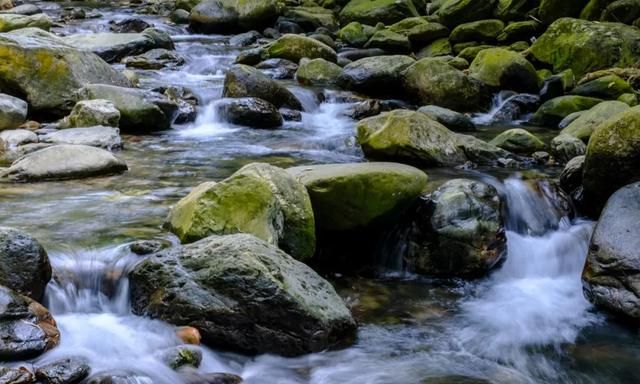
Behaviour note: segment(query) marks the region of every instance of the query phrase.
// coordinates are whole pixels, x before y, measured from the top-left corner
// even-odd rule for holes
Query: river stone
[[[301,35],[289,34],[285,34],[276,40],[264,46],[262,55],[264,59],[275,58],[280,58],[288,60],[298,64],[302,58],[315,59],[320,58],[335,63],[337,60],[337,54],[331,47],[315,39]]]
[[[64,144],[56,145],[33,152],[15,161],[6,171],[5,176],[14,181],[40,181],[73,179],[115,174],[123,172],[128,169],[127,165],[108,151],[101,149],[84,145],[73,145]]]
[[[606,101],[598,104],[583,113],[560,132],[563,134],[573,136],[587,143],[595,128],[610,118],[629,109],[628,105],[619,101]]]
[[[22,360],[36,357],[58,345],[60,335],[55,322],[46,308],[31,299],[5,287],[0,285],[0,360]]]
[[[44,383],[51,384],[73,384],[81,382],[84,379],[90,374],[91,369],[86,359],[79,357],[74,357],[54,361],[42,366],[38,367],[35,372],[36,378]]]
[[[568,161],[559,177],[559,186],[574,199],[574,203],[577,202],[577,195],[581,194],[582,186],[585,155],[581,155],[575,157]]]
[[[26,121],[28,106],[26,102],[18,98],[6,94],[0,93],[0,130],[16,128]]]
[[[287,7],[283,14],[282,19],[296,23],[306,31],[313,30],[320,28],[325,28],[330,31],[334,31],[338,30],[339,26],[333,11],[322,7],[312,6],[299,6],[295,7]]]
[[[579,85],[570,92],[577,95],[606,99],[616,99],[625,94],[635,92],[629,83],[618,76],[614,74],[610,74]]]
[[[120,132],[118,128],[103,126],[92,126],[94,127],[73,128],[65,129],[49,133],[41,136],[39,141],[42,143],[83,145],[102,148],[110,150],[122,147],[122,142],[120,136]]]
[[[636,288],[639,284],[638,279],[640,275],[640,223],[640,183],[634,183],[621,188],[610,197],[598,221],[591,242],[583,275],[584,289],[587,298],[596,305],[617,314],[631,319],[636,323],[640,323],[640,296]]]
[[[578,17],[583,9],[590,0],[564,0],[560,1],[554,0],[541,0],[538,12],[541,20],[546,24],[550,24],[560,18],[574,17]]]
[[[489,43],[494,42],[505,27],[505,25],[503,21],[495,19],[489,19],[487,20],[480,20],[459,25],[451,31],[451,34],[449,38],[452,43],[469,42],[471,41],[476,42],[482,42]]]
[[[538,94],[541,82],[533,65],[518,53],[502,48],[491,48],[480,51],[471,64],[469,70],[470,76],[481,81],[491,87],[502,89],[512,90],[517,92]]]
[[[222,236],[212,236],[189,245],[176,247],[159,253],[138,264],[130,274],[132,307],[135,313],[162,319],[170,323],[196,327],[202,334],[204,342],[215,347],[228,348],[248,353],[274,353],[289,356],[321,351],[347,340],[355,333],[356,325],[349,311],[331,285],[309,268],[268,243],[247,233]]]
[[[338,31],[337,35],[338,39],[350,46],[361,48],[369,39],[375,32],[375,28],[371,26],[362,24],[358,22],[350,22]]]
[[[601,99],[592,98],[581,96],[567,95],[554,98],[542,104],[532,117],[532,123],[540,125],[555,128],[564,118],[573,113],[576,112],[588,110],[601,102]]]
[[[136,68],[150,70],[154,70],[161,69],[166,67],[173,68],[177,67],[185,63],[185,59],[176,52],[162,48],[157,48],[148,51],[140,55],[123,58],[122,63],[129,68]]]
[[[0,32],[7,32],[19,29],[28,28],[33,27],[48,31],[52,25],[52,20],[45,14],[41,13],[39,14],[31,15],[9,14],[0,14]]]
[[[39,141],[37,135],[31,131],[24,129],[15,129],[13,130],[8,130],[0,131],[0,142],[4,143],[6,147],[11,148],[31,143],[36,143]]]
[[[0,367],[0,382],[10,384],[34,384],[35,380],[33,373],[29,371],[26,367],[11,368],[7,367]]]
[[[344,25],[353,22],[357,22],[368,25],[375,25],[379,22],[388,25],[395,23],[409,17],[420,16],[412,0],[350,0],[344,7],[339,14],[340,22]]]
[[[535,60],[545,65],[552,67],[554,74],[569,68],[578,77],[590,72],[611,67],[631,67],[640,60],[640,50],[636,47],[640,46],[640,31],[636,28],[617,23],[593,22],[567,18],[556,20],[545,33],[536,40],[529,51]]]
[[[464,132],[475,131],[476,127],[471,118],[464,114],[450,110],[445,108],[432,105],[424,106],[418,109],[418,112],[425,114],[434,120],[435,120],[449,129],[455,132]]]
[[[389,30],[407,37],[414,46],[422,46],[435,40],[449,36],[449,29],[443,25],[436,22],[428,21],[421,17],[410,17],[389,26]]]
[[[406,92],[422,105],[435,105],[459,111],[471,111],[480,109],[489,103],[489,96],[482,83],[468,76],[461,71],[436,58],[426,58],[415,62],[405,70],[403,78],[403,85]]]
[[[182,345],[174,347],[158,352],[159,357],[166,365],[175,370],[187,366],[198,368],[202,361],[203,356],[202,351],[199,347],[188,345]]]
[[[107,100],[111,102],[120,113],[120,128],[125,132],[146,132],[170,129],[178,110],[178,105],[165,96],[159,93],[143,89],[129,88],[100,84],[91,84],[78,91],[78,98],[82,100]]]
[[[297,259],[306,260],[312,257],[315,251],[315,237],[314,214],[306,188],[284,170],[267,164],[253,163],[242,168],[228,178],[220,182],[207,182],[198,186],[187,196],[177,203],[168,216],[166,226],[183,241],[192,242],[214,234],[221,235],[240,233],[250,233],[282,249]]]
[[[497,37],[497,41],[500,43],[514,43],[520,41],[531,41],[534,37],[538,36],[542,25],[537,20],[528,20],[526,21],[522,21],[510,23],[504,28]]]
[[[223,91],[223,97],[235,98],[250,97],[260,98],[273,104],[279,108],[285,107],[297,110],[303,110],[302,106],[299,100],[285,87],[262,73],[256,69],[246,65],[239,64],[233,66],[227,71],[224,82]]]
[[[5,13],[23,15],[34,15],[38,14],[43,13],[42,9],[37,6],[33,4],[24,4],[20,5],[12,7],[14,8],[9,8],[0,12],[1,13]],[[0,3],[7,3],[11,4],[11,0],[0,0]]]
[[[404,35],[393,32],[387,29],[382,29],[375,32],[364,46],[365,49],[380,49],[386,52],[393,53],[406,53],[411,50],[411,44],[408,38]]]
[[[83,100],[76,103],[69,116],[66,117],[62,124],[63,127],[90,127],[98,125],[116,127],[120,126],[119,125],[121,115],[120,112],[111,101],[102,99],[97,99],[93,100]]]
[[[627,24],[631,24],[640,17],[640,2],[637,0],[616,0],[607,6],[603,11],[600,18],[601,21],[609,21]]]
[[[307,85],[319,85],[323,86],[332,85],[336,83],[342,71],[342,68],[336,64],[320,58],[311,60],[305,58],[300,61],[299,67],[295,75],[296,79],[302,84]]]
[[[536,136],[525,130],[520,128],[513,128],[515,129],[510,129],[501,133],[488,143],[511,152],[528,155],[545,148],[545,144],[538,138]]]
[[[584,186],[585,198],[589,203],[592,213],[598,213],[612,193],[623,186],[640,178],[640,107],[633,107],[609,119],[595,129],[588,143],[585,162],[583,181]]]
[[[0,227],[0,285],[8,287],[13,290],[37,300],[42,299],[46,286],[51,278],[52,271],[47,254],[43,247],[32,237],[28,234],[15,229],[4,227]]]
[[[97,33],[72,35],[61,38],[69,45],[86,51],[90,51],[95,53],[109,63],[117,62],[126,57],[141,54],[150,50],[158,48],[173,49],[174,47],[170,36],[165,32],[153,28],[149,28],[141,33],[113,33],[103,32]]]
[[[223,99],[216,101],[215,105],[221,116],[230,123],[240,125],[256,128],[264,128],[268,129],[281,127],[283,123],[283,119],[277,108],[272,104],[259,98],[245,97],[247,98],[233,98]]]
[[[279,5],[277,0],[205,0],[200,2],[192,8],[189,18],[190,27],[195,31],[205,33],[230,33],[264,28],[272,25],[280,13]]]
[[[439,9],[437,13],[441,22],[448,27],[454,27],[461,24],[474,21],[486,19],[491,17],[496,4],[498,0],[446,0]]]
[[[400,85],[403,71],[416,61],[412,57],[400,55],[391,55],[389,56],[378,56],[363,58],[348,64],[343,69],[339,77],[339,81],[343,88],[354,91],[374,95],[384,95],[400,93]]]
[[[95,83],[130,86],[130,81],[93,53],[72,48],[57,37],[39,29],[29,28],[0,35],[0,85],[4,89],[25,98],[33,112],[50,114],[56,116],[65,116],[77,102],[75,92],[88,83]],[[38,66],[30,65],[38,61]]]
[[[237,375],[228,373],[209,373],[203,374],[198,372],[190,371],[185,372],[181,372],[184,379],[185,384],[241,384],[243,381],[241,377]]]
[[[578,138],[574,136],[561,133],[561,134],[552,139],[551,144],[551,153],[558,162],[564,163],[578,156],[583,156],[586,152],[586,144]]]
[[[287,170],[307,188],[313,207],[317,225],[320,229],[328,231],[341,231],[362,228],[399,213],[418,197],[426,187],[427,177],[423,172],[410,166],[394,163],[355,163],[351,164],[334,164],[296,167]]]
[[[420,200],[416,213],[411,215],[409,238],[405,257],[411,269],[418,273],[433,276],[456,277],[480,277],[486,275],[492,267],[496,265],[506,252],[506,240],[504,222],[502,214],[503,207],[496,188],[479,181],[463,179],[455,179],[446,182],[434,192]]]

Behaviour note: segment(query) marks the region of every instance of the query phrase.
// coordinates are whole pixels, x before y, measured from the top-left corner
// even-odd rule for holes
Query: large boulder
[[[338,31],[337,35],[338,39],[347,44],[354,47],[362,47],[370,38],[375,32],[375,28],[371,26],[362,24],[358,22],[351,22],[346,25]]]
[[[640,283],[640,220],[640,182],[625,186],[617,191],[609,198],[597,224],[591,242],[583,274],[584,291],[588,299],[596,305],[640,324],[640,295],[636,288]]]
[[[506,240],[504,222],[502,214],[503,207],[496,188],[479,181],[463,179],[455,179],[447,182],[420,201],[415,213],[411,217],[407,245],[404,257],[410,269],[418,273],[434,276],[455,277],[478,277],[486,275],[491,268],[497,264],[506,252]]]
[[[38,29],[28,28],[0,35],[0,87],[5,92],[25,98],[33,112],[50,114],[56,116],[65,116],[77,102],[75,92],[86,84],[93,83],[110,84],[126,87],[131,85],[129,80],[93,53],[73,48],[60,39],[53,35]],[[31,65],[36,62],[40,65]]]
[[[271,25],[279,15],[280,11],[277,0],[204,0],[191,9],[189,20],[190,27],[197,32],[212,33],[232,33],[240,31],[260,30]]]
[[[432,119],[437,121],[449,129],[455,132],[460,132],[475,131],[476,127],[471,118],[464,114],[450,110],[445,108],[432,105],[424,106],[418,109],[418,112],[423,113],[430,117]]]
[[[242,168],[228,178],[220,182],[207,182],[198,186],[187,196],[177,203],[168,216],[166,226],[183,241],[192,242],[211,235],[222,235],[240,233],[249,233],[279,247],[297,259],[306,260],[313,256],[315,249],[315,234],[314,215],[308,193],[302,184],[282,169],[262,163],[253,163]]]
[[[59,344],[60,334],[55,321],[45,307],[33,300],[12,290],[0,285],[0,360],[24,360],[38,356]]]
[[[592,213],[598,213],[611,194],[619,188],[640,178],[640,107],[634,107],[609,119],[595,129],[588,143],[583,176],[583,182],[585,197],[589,204]]]
[[[28,28],[37,28],[48,31],[52,25],[51,19],[44,13],[32,15],[8,14],[0,14],[0,32],[7,32],[19,29]]]
[[[418,61],[407,68],[403,77],[403,85],[406,92],[423,105],[431,104],[459,111],[476,111],[488,104],[490,96],[481,82],[468,76],[461,71],[442,61],[435,58],[426,58]]]
[[[287,170],[307,188],[311,199],[318,228],[327,231],[342,231],[363,228],[399,213],[417,198],[426,187],[427,177],[422,171],[407,165],[392,163],[355,163],[353,164],[336,164],[294,167]]]
[[[532,117],[532,122],[535,124],[556,128],[562,120],[573,113],[588,110],[600,103],[603,100],[589,97],[571,95],[555,97],[541,105]]]
[[[283,119],[277,108],[272,104],[267,101],[257,98],[248,97],[244,98],[229,98],[217,100],[215,106],[221,117],[228,122],[233,124],[257,128],[271,129],[280,127],[283,123]]]
[[[331,85],[337,83],[339,77],[342,71],[342,68],[336,64],[323,59],[319,58],[311,60],[307,59],[302,59],[295,76],[297,81],[302,84],[309,85]]]
[[[151,50],[160,48],[169,49],[174,48],[171,38],[167,33],[153,28],[150,28],[141,33],[87,33],[62,37],[63,41],[72,46],[82,50],[94,52],[95,53],[109,63],[117,62],[126,57],[141,54]]]
[[[583,113],[563,129],[562,128],[561,134],[573,136],[587,143],[592,134],[594,129],[610,118],[629,109],[628,105],[619,101],[606,101],[596,105]]]
[[[0,131],[7,129],[12,129],[16,128],[26,121],[28,106],[26,102],[18,98],[6,94],[0,93]]]
[[[629,83],[615,74],[609,74],[581,84],[574,88],[571,93],[578,95],[606,99],[616,99],[625,94],[635,92]]]
[[[491,163],[502,157],[509,157],[509,153],[503,150],[474,137],[455,133],[423,113],[405,110],[396,110],[361,120],[357,126],[357,138],[366,156],[372,158],[399,161],[405,161],[426,166],[442,166],[459,165],[469,161],[481,163]]]
[[[412,0],[351,0],[345,6],[339,14],[340,20],[343,25],[354,21],[369,25],[375,25],[379,22],[389,25],[397,22],[406,18],[419,15]]]
[[[297,110],[302,110],[302,106],[299,100],[285,87],[256,69],[246,65],[239,64],[231,67],[226,73],[223,90],[223,97],[237,98],[248,97],[254,97],[262,99],[272,103],[278,108],[285,107]]]
[[[488,143],[511,152],[528,155],[545,148],[545,144],[537,137],[531,133],[521,128],[513,128],[515,129],[510,129],[501,133]]]
[[[388,56],[378,56],[363,58],[350,63],[344,67],[339,78],[340,83],[344,88],[358,92],[374,95],[385,95],[399,93],[401,89],[400,85],[403,71],[416,61],[412,57],[400,55],[392,55]]]
[[[52,271],[47,254],[43,247],[30,235],[12,228],[0,227],[0,285],[8,287],[13,290],[30,297],[35,300],[41,300],[44,294],[45,288],[51,277]]]
[[[549,24],[560,18],[567,17],[578,17],[583,9],[590,0],[564,0],[560,1],[554,0],[541,0],[538,12],[540,17],[543,22]]]
[[[314,59],[321,58],[334,63],[337,61],[337,54],[332,48],[322,42],[312,38],[301,35],[291,34],[285,34],[273,42],[266,45],[262,50],[262,55],[263,59],[278,58],[289,60],[295,63],[299,63],[302,58]]]
[[[117,149],[122,147],[122,143],[119,129],[107,126],[95,126],[91,127],[72,128],[55,131],[40,136],[39,143],[64,144],[84,145],[102,148],[110,150]]]
[[[31,153],[15,161],[0,177],[6,176],[15,181],[39,181],[73,179],[121,173],[128,169],[126,164],[108,151],[93,147],[82,145],[55,145]]]
[[[526,93],[532,93],[537,94],[540,88],[540,80],[534,66],[521,55],[516,52],[501,48],[491,48],[480,51],[471,64],[469,71],[470,76],[481,81],[491,87],[498,89],[506,89]]]
[[[100,125],[105,126],[118,127],[121,116],[120,112],[111,101],[107,100],[96,99],[94,100],[83,100],[76,103],[69,116],[64,119],[61,124],[64,127],[90,127]]]
[[[142,89],[119,87],[110,85],[98,84],[90,84],[78,91],[78,98],[81,100],[105,100],[110,101],[120,113],[120,120],[119,124],[121,129],[126,132],[144,132],[164,130],[169,129],[178,111],[178,105],[165,96],[159,93]]]
[[[159,318],[172,324],[193,326],[199,330],[206,344],[251,353],[274,353],[289,356],[322,351],[350,338],[357,329],[349,311],[331,285],[309,268],[268,243],[247,233],[223,236],[212,236],[195,243],[162,251],[137,265],[130,274],[132,305],[135,313]]]
[[[617,23],[608,23],[596,22],[567,18],[563,18],[554,22],[543,35],[538,38],[528,51],[533,59],[552,68],[555,73],[568,69],[572,70],[576,77],[601,69],[613,67],[626,67],[633,66],[640,58],[640,31],[636,28]]]
[[[445,25],[452,27],[465,23],[490,18],[496,6],[497,0],[445,0],[437,13],[441,22]]]
[[[498,0],[498,1],[494,10],[494,16],[502,20],[509,21],[525,19],[525,16],[539,4],[539,0]]]

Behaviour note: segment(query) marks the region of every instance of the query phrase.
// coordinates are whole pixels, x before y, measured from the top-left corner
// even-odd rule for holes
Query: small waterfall
[[[529,113],[534,111],[539,101],[539,97],[535,95],[525,94],[519,94],[513,91],[503,90],[498,93],[494,96],[490,110],[486,113],[481,113],[474,116],[472,120],[476,125],[488,125],[496,123],[505,122],[516,124],[526,121],[525,114]]]
[[[180,135],[184,137],[205,137],[222,135],[238,131],[241,127],[228,123],[221,115],[219,105],[221,100],[215,100],[206,105],[199,113],[195,122],[187,127],[187,128],[180,131]]]

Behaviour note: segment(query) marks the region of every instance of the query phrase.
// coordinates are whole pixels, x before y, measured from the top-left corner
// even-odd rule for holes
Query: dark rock
[[[228,70],[225,78],[223,92],[223,97],[237,98],[250,97],[260,98],[273,104],[278,108],[285,107],[298,110],[303,110],[302,106],[299,100],[287,89],[283,86],[254,68],[244,65],[235,65]]]
[[[355,61],[361,59],[369,57],[381,56],[385,54],[384,50],[376,48],[369,49],[351,49],[343,51],[338,54],[337,56],[351,61]]]
[[[109,29],[113,32],[120,33],[142,33],[145,29],[153,27],[153,26],[141,19],[133,18],[129,18],[121,21],[111,21]]]
[[[35,379],[33,373],[24,367],[14,368],[4,367],[0,367],[0,383],[5,384],[31,384],[35,383]]]
[[[264,73],[274,79],[293,79],[299,67],[298,64],[288,60],[275,58],[276,59],[269,59],[261,62],[254,66],[259,69]]]
[[[223,99],[216,102],[216,105],[222,117],[232,124],[247,126],[255,128],[277,128],[282,125],[283,120],[277,108],[272,104],[262,99],[247,97],[248,98]]]
[[[134,242],[129,245],[130,250],[135,254],[143,256],[159,252],[160,251],[169,247],[171,244],[165,241],[155,240],[142,240]]]
[[[83,358],[69,358],[52,362],[43,366],[38,367],[35,373],[38,380],[46,384],[74,384],[78,383],[87,377],[91,370],[88,364],[88,361]]]
[[[46,252],[36,239],[25,233],[12,228],[0,227],[0,284],[39,301],[44,295],[45,288],[51,277],[52,271],[50,263]]]

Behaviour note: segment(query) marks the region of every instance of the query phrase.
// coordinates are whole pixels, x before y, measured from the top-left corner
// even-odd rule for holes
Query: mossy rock
[[[619,101],[604,101],[583,113],[560,132],[562,134],[566,134],[577,138],[587,143],[593,132],[596,128],[610,118],[629,109],[628,105]]]
[[[358,22],[351,22],[338,31],[337,37],[343,42],[351,46],[356,47],[362,47],[370,38],[375,32],[375,28],[371,26],[362,24]]]
[[[589,141],[587,149],[583,175],[583,183],[585,198],[592,212],[596,214],[600,211],[611,194],[623,186],[640,178],[640,107],[633,107],[609,119],[595,129]]]
[[[280,14],[281,9],[277,0],[203,0],[192,8],[189,19],[190,26],[193,30],[204,33],[231,33],[239,31],[246,31],[264,28],[271,25],[277,18]]]
[[[58,37],[36,28],[29,28],[0,34],[0,86],[4,91],[18,95],[29,103],[30,112],[63,117],[72,109],[76,102],[76,91],[87,84],[96,83],[117,85],[126,87],[131,86],[129,80],[93,53],[75,49],[66,44]]]
[[[589,0],[564,0],[560,1],[556,0],[541,0],[538,12],[540,18],[545,24],[550,24],[558,19],[566,17],[578,17],[587,4]]]
[[[524,19],[527,14],[531,11],[539,4],[539,0],[498,0],[494,12],[494,16],[499,19],[506,21],[515,21]]]
[[[449,36],[449,29],[443,25],[435,22],[430,22],[421,17],[410,17],[388,27],[390,31],[404,35],[414,44],[419,45],[419,44],[423,45],[432,41]]]
[[[326,28],[331,31],[334,31],[338,30],[339,26],[334,14],[331,10],[316,6],[299,6],[297,7],[288,7],[283,14],[283,19],[294,22],[299,25],[305,30],[315,30],[318,28]]]
[[[412,57],[401,55],[386,55],[364,58],[350,63],[344,67],[340,76],[340,84],[346,89],[371,95],[386,95],[398,93],[403,71],[415,62]]]
[[[635,65],[640,59],[640,31],[636,28],[617,23],[602,23],[568,18],[564,18],[554,22],[543,35],[538,38],[529,51],[533,59],[540,63],[549,67],[556,73],[570,68],[577,78],[587,73],[606,68],[615,67],[629,67]]]
[[[613,1],[611,0],[590,0],[580,13],[580,19],[588,20],[592,21],[596,21],[600,20],[602,13],[607,6]]]
[[[498,48],[492,45],[477,45],[475,42],[474,45],[468,46],[463,49],[458,53],[458,57],[462,58],[470,62],[473,62],[480,52],[487,49]],[[454,47],[454,51],[457,49]],[[457,47],[458,49],[461,47]]]
[[[306,189],[285,171],[276,167],[260,163],[253,163],[242,168],[228,178],[220,182],[206,182],[194,188],[192,192],[177,203],[170,212],[165,225],[183,241],[192,242],[213,235],[223,235],[237,233],[249,233],[278,247],[299,260],[309,260],[315,252],[315,234],[314,215]]]
[[[453,29],[449,38],[451,42],[455,43],[472,41],[479,42],[491,42],[495,41],[498,35],[502,32],[505,27],[505,25],[503,21],[495,19],[490,19],[488,20],[480,20],[459,25]]]
[[[0,32],[7,32],[24,28],[39,28],[48,32],[52,25],[51,19],[47,15],[43,13],[32,15],[8,14],[0,14]]]
[[[442,38],[434,41],[419,51],[417,55],[419,58],[423,58],[443,56],[448,56],[453,54],[453,49],[451,44],[448,38]]]
[[[501,43],[511,43],[519,41],[530,41],[533,37],[537,36],[541,29],[541,25],[538,21],[532,20],[514,22],[507,25],[500,33],[497,37],[497,41]]]
[[[292,34],[286,34],[273,42],[265,46],[263,52],[263,59],[278,58],[289,60],[295,63],[299,63],[302,58],[314,59],[321,58],[334,63],[337,61],[337,54],[332,48],[317,40],[305,36]]]
[[[407,53],[411,48],[411,44],[408,38],[404,35],[386,29],[376,31],[363,48],[378,48],[387,52],[400,53]]]
[[[425,58],[414,63],[405,71],[403,80],[404,88],[408,94],[423,105],[435,105],[459,111],[470,111],[482,109],[487,103],[489,95],[482,83],[468,76],[461,71],[440,60],[432,58]]]
[[[420,16],[412,0],[350,0],[342,10],[339,15],[340,20],[343,25],[355,21],[369,25],[375,25],[379,22],[388,25],[395,23],[408,17],[413,17]]]
[[[557,127],[560,121],[572,113],[587,110],[602,102],[602,99],[591,98],[582,96],[568,95],[552,99],[546,102],[537,110],[532,119],[533,123],[545,126],[553,127]]]
[[[302,110],[302,106],[300,102],[289,90],[279,83],[268,77],[258,70],[252,67],[245,65],[239,64],[231,67],[226,74],[222,93],[223,97],[235,98],[248,97],[256,97],[267,101],[279,108],[284,107],[297,110]]]
[[[336,64],[322,59],[315,59],[311,60],[307,59],[302,59],[296,74],[296,78],[301,84],[310,85],[332,85],[337,83],[338,79],[342,72],[342,68]]]
[[[617,100],[622,102],[632,107],[637,106],[639,103],[638,97],[636,93],[626,93],[621,95],[620,95]]]
[[[327,231],[341,231],[362,228],[377,224],[398,214],[420,196],[427,184],[427,175],[418,169],[407,165],[392,163],[356,163],[352,164],[335,164],[295,167],[287,170],[306,187],[309,193],[316,217],[317,227]]]
[[[475,78],[492,87],[496,88],[512,90],[525,93],[533,93],[537,94],[540,88],[540,80],[533,65],[518,53],[500,48],[482,49],[471,64],[469,71],[470,76]]]
[[[634,93],[634,89],[630,86],[628,82],[616,75],[612,74],[598,78],[594,80],[578,85],[571,93],[577,95],[613,100],[626,93]]]
[[[454,27],[461,24],[484,19],[491,18],[498,0],[446,0],[439,9],[437,13],[442,23],[449,27]]]
[[[524,129],[518,128],[514,128],[503,132],[488,143],[514,153],[529,155],[537,151],[543,150],[545,148],[545,144],[537,137]]]
[[[640,18],[640,1],[636,0],[617,0],[608,5],[603,11],[600,18],[601,21],[606,21],[617,22],[627,24],[632,24],[636,19]]]

